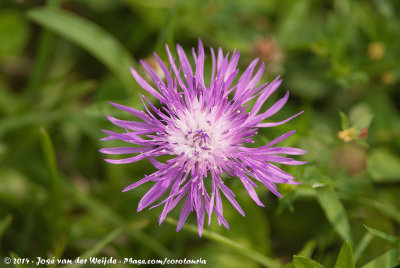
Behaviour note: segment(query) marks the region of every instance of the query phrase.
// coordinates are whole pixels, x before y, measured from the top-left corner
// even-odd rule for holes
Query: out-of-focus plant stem
[[[55,37],[53,33],[46,29],[43,29],[39,38],[37,55],[33,69],[32,73],[27,84],[26,91],[28,97],[32,96],[36,92],[42,78],[43,78],[47,64],[48,64],[52,51],[53,53],[52,47],[54,43]],[[60,3],[60,0],[48,0],[46,5],[48,8],[57,9]]]

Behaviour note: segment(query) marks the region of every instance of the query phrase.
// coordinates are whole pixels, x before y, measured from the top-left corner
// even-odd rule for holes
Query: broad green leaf
[[[372,234],[390,242],[395,244],[399,243],[399,238],[393,235],[388,234],[373,228],[368,226],[364,224],[364,227]]]
[[[353,251],[350,243],[348,242],[350,241],[345,241],[343,244],[336,262],[335,267],[336,268],[353,268],[355,267],[353,255]]]
[[[278,261],[264,255],[252,249],[242,245],[223,236],[217,233],[207,230],[203,230],[203,236],[208,239],[215,241],[223,245],[225,245],[235,250],[239,253],[267,267],[275,268],[282,267],[282,264]],[[198,231],[197,226],[187,223],[183,225],[183,229],[187,230],[196,234],[197,236]],[[177,221],[171,218],[167,217],[166,221],[171,224],[176,225]]]
[[[67,11],[57,10],[46,8],[37,8],[28,11],[28,17],[35,22],[48,29],[55,32],[68,40],[85,49],[105,65],[124,83],[128,90],[128,92],[134,89],[134,80],[130,73],[130,67],[136,65],[129,52],[118,40],[99,26],[88,20]]]
[[[295,255],[293,260],[294,266],[296,268],[323,268],[323,266],[317,262],[313,260],[303,256],[297,256]]]
[[[339,198],[334,189],[328,186],[323,187],[317,187],[317,197],[321,206],[325,213],[328,219],[332,226],[336,231],[343,239],[343,240],[347,240],[352,241],[351,231],[349,221],[345,209],[342,204]]]
[[[399,257],[400,249],[396,248],[389,251],[369,262],[363,266],[361,267],[364,268],[390,268],[397,267],[397,265],[400,265],[400,261]]]
[[[379,182],[396,182],[400,181],[400,158],[396,155],[387,150],[383,149],[378,149],[371,152],[368,159],[368,169],[371,174],[374,181]]]

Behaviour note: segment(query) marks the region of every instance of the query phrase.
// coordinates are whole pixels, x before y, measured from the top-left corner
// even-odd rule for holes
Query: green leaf
[[[373,119],[373,115],[371,114],[367,114],[360,118],[356,120],[355,119],[354,126],[357,130],[358,129],[368,128],[370,125]]]
[[[347,115],[341,111],[339,113],[341,121],[341,126],[342,130],[345,130],[349,128],[349,121]]]
[[[364,227],[372,234],[390,242],[395,244],[399,243],[399,238],[397,237],[383,232],[368,226],[364,224]]]
[[[208,239],[215,241],[223,245],[225,245],[235,250],[239,253],[267,267],[275,268],[282,267],[282,264],[278,261],[264,255],[235,241],[233,241],[217,233],[207,230],[203,230],[203,236]],[[187,230],[196,234],[197,236],[198,231],[197,226],[190,224],[186,223],[183,227],[183,229]],[[171,218],[167,217],[166,221],[171,224],[176,225],[177,221]]]
[[[400,181],[400,158],[396,155],[385,149],[378,149],[371,152],[369,156],[367,166],[368,164],[368,169],[371,174],[374,181],[379,182],[396,182]]]
[[[335,268],[353,268],[355,267],[353,255],[353,251],[350,243],[348,242],[350,241],[345,241],[342,246],[338,257],[335,266]]]
[[[36,92],[39,87],[38,86],[43,78],[49,62],[54,51],[55,35],[49,31],[44,28],[39,37],[38,44],[38,50],[33,69],[30,75],[27,85],[27,98],[30,99]],[[50,1],[47,1],[46,6],[50,9],[58,9],[60,0],[54,0]]]
[[[349,119],[350,121],[352,126],[353,126],[358,130],[360,130],[364,128],[368,128],[373,118],[373,115],[370,108],[365,104],[359,104],[354,107],[353,107],[349,113]]]
[[[294,266],[296,268],[323,268],[323,266],[317,262],[313,260],[303,256],[297,256],[295,255],[293,260]]]
[[[363,266],[361,267],[364,268],[391,268],[395,267],[400,264],[399,254],[400,252],[399,248],[395,248],[397,249],[393,249],[374,259]]]
[[[311,257],[312,254],[316,247],[317,243],[315,240],[309,240],[304,246],[301,250],[297,255],[297,256],[310,257]]]
[[[361,255],[368,246],[372,240],[373,236],[368,232],[367,231],[361,240],[358,244],[354,252],[354,260],[356,264]]]
[[[60,180],[59,176],[57,163],[54,148],[52,142],[48,133],[44,127],[40,128],[41,139],[41,143],[44,156],[50,175],[50,181],[49,185],[51,196],[51,203],[53,210],[53,216],[55,220],[58,219],[60,198],[59,190],[60,186]]]
[[[351,232],[349,221],[345,210],[338,196],[332,187],[327,186],[325,187],[321,187],[317,188],[317,197],[321,206],[325,213],[329,221],[338,234],[344,239],[342,240],[347,240],[352,241],[352,237]]]
[[[130,67],[136,65],[129,52],[117,39],[100,27],[87,19],[65,11],[46,8],[36,8],[28,11],[28,18],[48,29],[55,32],[70,41],[86,50],[109,68],[126,86],[128,92],[134,89],[134,80],[130,73]]]

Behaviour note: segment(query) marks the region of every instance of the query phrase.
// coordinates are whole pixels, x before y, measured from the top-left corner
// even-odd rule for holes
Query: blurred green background
[[[17,258],[50,257],[75,259],[88,256],[143,259],[185,258],[206,260],[209,267],[322,267],[394,267],[399,264],[400,198],[400,2],[395,0],[333,0],[327,1],[309,0],[255,1],[167,0],[66,0],[62,1],[16,0],[0,0],[0,267],[4,257],[11,256]],[[154,64],[153,50],[166,60],[165,43],[174,49],[176,43],[180,43],[188,53],[200,37],[207,49],[221,47],[226,51],[241,50],[240,71],[257,56],[268,66],[262,81],[269,81],[281,74],[283,81],[280,91],[267,102],[264,109],[290,89],[291,97],[286,107],[273,119],[277,121],[304,109],[304,114],[285,125],[260,131],[255,143],[260,146],[289,130],[297,129],[297,133],[282,144],[309,150],[302,159],[309,161],[308,165],[283,168],[297,177],[302,184],[298,186],[279,185],[284,198],[278,199],[261,186],[257,191],[266,207],[258,207],[234,178],[228,182],[246,213],[245,219],[226,202],[224,212],[231,227],[230,232],[217,225],[216,218],[201,239],[197,234],[193,212],[182,231],[175,233],[175,219],[179,217],[180,206],[172,212],[168,221],[159,226],[157,220],[162,208],[136,213],[137,203],[151,185],[146,185],[129,192],[121,193],[122,189],[154,170],[148,160],[126,165],[106,164],[97,149],[121,144],[117,142],[100,142],[101,129],[118,129],[105,119],[106,114],[128,119],[127,115],[109,105],[108,100],[142,109],[137,93],[145,94],[128,72],[131,65],[142,71],[137,62],[140,58]],[[206,72],[210,69],[211,57],[207,54]],[[130,267],[119,263],[112,267]]]

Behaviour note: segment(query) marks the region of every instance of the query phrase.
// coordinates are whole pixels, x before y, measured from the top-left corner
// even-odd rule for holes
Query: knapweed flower
[[[288,100],[288,93],[265,111],[260,112],[264,103],[282,82],[278,79],[257,87],[264,70],[263,63],[253,75],[258,60],[253,60],[234,85],[232,84],[238,73],[239,52],[233,52],[230,58],[219,49],[217,55],[211,50],[212,68],[210,82],[206,84],[204,74],[204,65],[205,55],[203,45],[199,39],[198,53],[193,48],[194,71],[182,47],[177,44],[177,49],[180,65],[177,64],[168,47],[166,49],[169,57],[170,71],[156,53],[154,55],[164,73],[166,82],[159,78],[151,67],[145,61],[141,63],[152,79],[156,87],[150,86],[132,67],[131,72],[141,87],[155,97],[160,103],[160,108],[155,107],[145,96],[140,96],[146,112],[114,103],[112,105],[137,117],[140,121],[132,121],[120,120],[110,116],[107,117],[112,123],[124,129],[123,134],[104,130],[109,136],[101,140],[120,140],[138,146],[132,147],[104,148],[99,151],[106,154],[138,154],[121,160],[105,159],[108,163],[121,164],[136,162],[146,158],[153,164],[157,171],[130,185],[122,191],[128,191],[148,182],[155,183],[139,202],[137,212],[154,205],[150,208],[165,205],[158,220],[161,225],[167,215],[180,201],[184,199],[176,231],[181,229],[190,212],[194,210],[197,216],[198,232],[201,237],[206,211],[209,225],[214,211],[219,223],[230,229],[223,215],[222,195],[224,195],[237,211],[244,216],[244,212],[236,200],[235,195],[224,183],[229,178],[237,176],[251,197],[258,205],[263,206],[254,189],[258,186],[254,181],[260,182],[276,195],[281,196],[274,184],[279,183],[297,184],[293,177],[276,166],[272,163],[295,165],[306,163],[282,156],[279,154],[294,155],[305,154],[304,150],[287,147],[275,147],[276,144],[292,135],[296,131],[291,131],[258,148],[244,147],[253,142],[253,137],[260,128],[267,128],[284,124],[301,113],[292,116],[280,122],[263,122],[268,118],[278,112]],[[167,155],[171,157],[163,164],[154,158],[162,155]],[[251,110],[248,102],[256,98]],[[163,196],[166,198],[157,204],[153,204]]]

